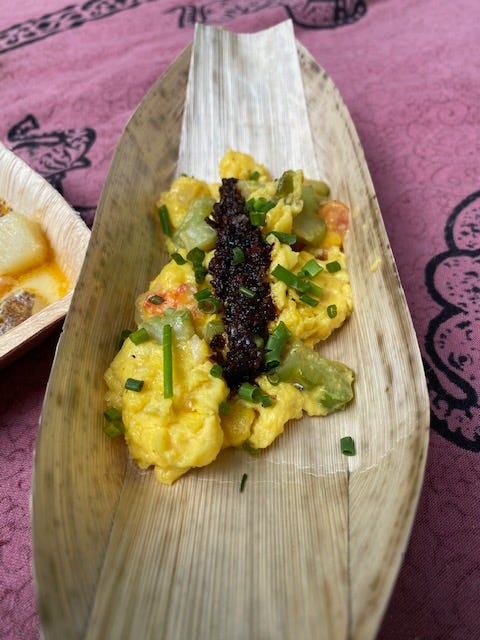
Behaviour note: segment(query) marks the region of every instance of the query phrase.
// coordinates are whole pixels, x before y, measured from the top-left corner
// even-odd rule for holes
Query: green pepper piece
[[[320,200],[316,194],[312,185],[302,185],[303,210],[294,218],[293,225],[293,232],[302,240],[313,245],[320,245],[326,235],[327,227],[325,221],[318,213],[320,206]]]
[[[313,349],[304,345],[301,341],[295,340],[288,345],[282,361],[276,370],[281,382],[289,382],[311,393],[317,402],[329,413],[344,407],[353,397],[353,372],[344,364],[324,358]]]
[[[193,200],[188,209],[187,213],[180,226],[175,232],[171,238],[176,246],[185,248],[187,252],[196,247],[208,251],[214,248],[216,240],[216,231],[207,224],[205,220],[211,213],[214,202],[213,198],[206,197]]]
[[[187,341],[194,335],[194,328],[190,313],[187,309],[183,308],[176,309],[168,308],[162,316],[154,316],[140,325],[140,328],[144,328],[152,338],[161,344],[163,343],[163,327],[168,323],[171,327],[177,341]]]
[[[294,180],[295,172],[291,170],[288,170],[283,173],[278,182],[275,194],[275,198],[284,198],[293,192],[294,186]]]

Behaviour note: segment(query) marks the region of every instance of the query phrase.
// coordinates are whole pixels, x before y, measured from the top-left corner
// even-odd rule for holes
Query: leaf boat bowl
[[[40,619],[44,638],[317,638],[374,638],[389,598],[408,538],[422,481],[428,439],[429,407],[419,350],[363,152],[348,111],[331,79],[294,37],[290,21],[263,32],[237,35],[211,27],[197,27],[194,43],[185,50],[147,94],[128,123],[117,146],[100,201],[88,253],[63,331],[47,391],[36,452],[33,492],[34,565]],[[334,194],[350,206],[352,217],[346,247],[354,297],[354,313],[344,327],[322,347],[322,353],[348,364],[356,372],[355,400],[346,410],[321,419],[306,418],[286,426],[285,432],[264,454],[252,458],[238,450],[225,450],[211,466],[190,472],[170,488],[157,483],[152,472],[140,472],[130,461],[122,442],[108,440],[102,432],[103,374],[115,352],[117,336],[133,322],[133,301],[166,260],[151,211],[158,196],[182,170],[212,180],[220,157],[228,146],[251,153],[277,175],[286,168],[299,167],[328,181]],[[347,434],[355,438],[357,455],[349,458],[340,454],[339,439]],[[284,83],[264,81],[273,63],[285,73]],[[243,473],[249,474],[245,491],[238,491]],[[277,91],[284,92],[280,108]]]
[[[64,318],[68,311],[76,282],[81,269],[90,237],[90,231],[78,214],[73,210],[59,193],[41,176],[33,170],[22,160],[0,143],[0,198],[4,200],[10,208],[40,223],[43,230],[55,255],[57,262],[69,281],[70,287],[67,295],[34,314],[20,324],[0,336],[0,368],[4,367],[36,344],[60,321]]]

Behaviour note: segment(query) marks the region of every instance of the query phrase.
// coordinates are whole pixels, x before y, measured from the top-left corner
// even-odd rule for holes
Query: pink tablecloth
[[[221,24],[235,31],[255,31],[292,17],[297,36],[334,80],[347,103],[362,140],[422,350],[431,397],[432,430],[425,482],[408,550],[379,636],[380,640],[472,640],[480,638],[479,608],[480,596],[480,407],[479,403],[480,227],[480,2],[471,0],[208,0],[182,4],[181,0],[120,0],[100,1],[27,0],[4,3],[0,15],[0,140],[44,175],[91,224],[112,153],[125,122],[152,83],[192,38],[194,22]],[[0,638],[28,640],[39,636],[31,569],[31,540],[29,505],[33,451],[44,392],[58,336],[57,332],[27,356],[0,372]]]

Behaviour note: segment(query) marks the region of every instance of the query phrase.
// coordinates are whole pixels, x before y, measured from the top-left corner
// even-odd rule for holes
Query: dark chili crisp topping
[[[224,322],[227,344],[221,339],[212,341],[210,345],[215,354],[215,359],[223,366],[223,375],[231,390],[235,390],[244,382],[252,382],[264,369],[264,353],[263,344],[268,340],[268,323],[277,316],[267,279],[271,258],[271,247],[264,239],[259,228],[252,225],[245,207],[245,200],[237,188],[237,180],[233,178],[223,179],[220,189],[220,201],[214,205],[212,215],[208,222],[217,232],[216,248],[208,267],[215,295],[222,302],[224,311]],[[242,262],[234,261],[234,248],[242,249],[245,257]]]

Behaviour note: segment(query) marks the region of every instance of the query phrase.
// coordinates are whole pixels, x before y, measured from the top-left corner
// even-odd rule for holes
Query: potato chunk
[[[16,212],[12,212],[0,217],[0,276],[18,274],[39,265],[48,258],[48,244],[39,224],[23,215]]]

